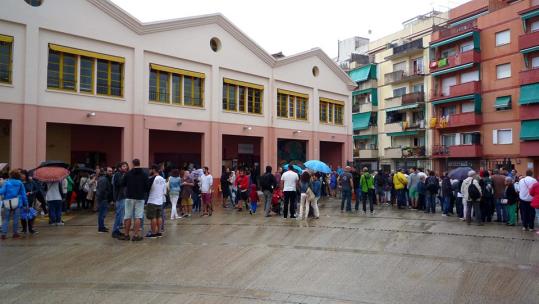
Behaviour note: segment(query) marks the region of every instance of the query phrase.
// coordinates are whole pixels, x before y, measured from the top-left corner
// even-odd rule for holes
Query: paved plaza
[[[399,211],[386,207],[380,208],[374,216],[340,213],[338,201],[327,200],[321,203],[321,220],[304,222],[276,217],[266,218],[228,210],[217,210],[212,217],[196,217],[167,222],[165,236],[160,239],[148,239],[138,243],[114,240],[107,234],[97,234],[96,215],[87,213],[68,216],[65,227],[49,227],[43,223],[38,236],[20,240],[7,240],[0,243],[0,293],[3,303],[513,303],[539,303],[539,237],[532,233],[496,224],[481,226],[467,226],[454,217],[442,218],[441,214],[429,215],[413,211]]]

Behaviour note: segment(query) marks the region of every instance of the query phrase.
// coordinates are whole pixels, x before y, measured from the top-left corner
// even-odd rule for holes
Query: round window
[[[218,52],[221,48],[221,42],[218,38],[214,37],[210,39],[210,45],[211,49],[215,52]]]
[[[26,3],[34,7],[38,7],[38,6],[42,5],[43,1],[44,0],[25,0]]]
[[[313,76],[317,77],[319,74],[319,68],[316,66],[315,65],[312,69],[312,72]]]

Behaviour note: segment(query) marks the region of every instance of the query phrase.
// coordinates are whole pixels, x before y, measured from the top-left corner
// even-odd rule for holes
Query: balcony
[[[537,69],[531,69],[524,71],[520,72],[520,85],[526,85],[530,84],[539,83],[539,68],[535,68]]]
[[[448,27],[449,26],[439,27],[438,26],[439,30],[434,32],[432,36],[432,40],[431,44],[439,42],[468,32],[477,30],[478,26],[477,23],[477,19],[474,19],[456,26]]]
[[[396,123],[386,123],[384,129],[386,133],[393,133],[400,132],[404,131],[403,126],[403,122],[398,122]]]
[[[425,76],[425,73],[423,69],[415,69],[417,70],[412,70],[408,72],[400,70],[385,74],[384,76],[385,84],[396,84],[406,82],[408,82],[420,79]]]
[[[521,51],[533,48],[539,46],[539,31],[535,31],[537,32],[531,32],[523,34],[524,35],[519,36],[519,48]]]
[[[425,101],[425,96],[424,92],[411,92],[413,93],[409,93],[402,96],[402,104],[408,104],[421,103]]]
[[[436,73],[440,73],[443,71],[458,67],[459,66],[468,65],[478,63],[481,61],[481,52],[474,50],[470,50],[462,53],[458,53],[445,59],[441,58],[431,61],[430,66],[429,64],[431,74],[433,74],[433,76],[437,76]]]
[[[378,149],[360,149],[359,152],[358,157],[361,159],[374,159],[378,158]]]
[[[425,157],[426,155],[426,151],[425,147],[405,147],[400,149],[402,149],[402,157],[407,158],[412,158]]]
[[[447,146],[433,146],[432,157],[435,158],[474,158],[483,157],[482,146],[478,144],[469,145]]]
[[[384,59],[388,60],[392,60],[398,58],[399,58],[410,55],[410,54],[417,53],[423,50],[423,39],[422,38],[403,44],[402,45],[393,47],[393,55],[389,56]]]
[[[360,113],[371,112],[373,111],[375,107],[373,106],[371,102],[363,102],[365,103],[355,104],[354,104],[352,109],[352,113]]]
[[[403,157],[403,151],[401,147],[389,147],[391,148],[387,148],[383,149],[385,150],[384,156],[385,158],[394,159],[399,159]]]
[[[359,130],[354,131],[354,135],[364,136],[367,135],[377,135],[378,133],[378,127],[374,125],[370,125],[367,129]]]
[[[434,91],[431,97],[431,101],[435,101],[440,100],[447,99],[455,97],[476,94],[481,94],[481,85],[480,81],[474,81],[455,85],[450,87],[449,94],[444,96],[443,92],[438,91],[438,92]]]
[[[520,119],[523,120],[535,120],[539,119],[539,104],[531,104],[524,106],[520,107]]]
[[[373,88],[377,88],[377,80],[372,80],[372,79],[367,81],[361,82],[359,83],[357,89],[356,87],[356,91],[360,91]]]
[[[474,112],[467,113],[463,113],[450,115],[446,117],[440,117],[431,119],[431,127],[439,129],[446,129],[462,127],[471,126],[476,126],[482,124],[482,115]]]
[[[524,141],[520,143],[520,154],[524,156],[539,156],[539,141]]]

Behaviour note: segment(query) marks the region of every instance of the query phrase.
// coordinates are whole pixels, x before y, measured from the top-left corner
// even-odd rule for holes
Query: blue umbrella
[[[317,160],[311,160],[304,163],[305,167],[309,169],[314,171],[323,173],[327,174],[331,173],[331,170],[328,165],[321,161]]]
[[[467,178],[468,177],[468,173],[473,170],[472,168],[468,167],[459,167],[449,172],[448,176],[450,179],[463,180]]]
[[[300,167],[296,165],[292,165],[293,170],[296,171],[296,172],[301,174],[303,171],[304,170]],[[289,165],[287,164],[286,163],[283,167],[284,170],[288,170]]]

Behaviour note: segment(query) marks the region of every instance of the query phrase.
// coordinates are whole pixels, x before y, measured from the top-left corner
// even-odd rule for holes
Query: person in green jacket
[[[366,205],[367,199],[369,200],[370,212],[371,215],[374,215],[374,209],[373,205],[374,199],[374,178],[369,172],[367,167],[363,168],[363,174],[361,177],[360,182],[362,194],[363,215],[364,214],[366,214]]]
[[[70,210],[71,206],[71,201],[73,190],[74,181],[70,175],[69,174],[66,178],[67,183],[66,184],[66,195],[65,197],[63,210],[64,212],[68,212]]]

